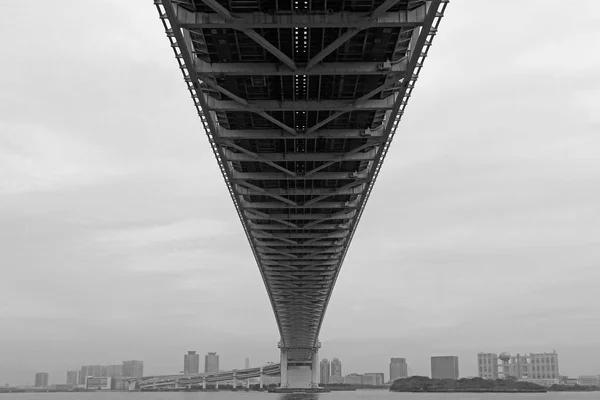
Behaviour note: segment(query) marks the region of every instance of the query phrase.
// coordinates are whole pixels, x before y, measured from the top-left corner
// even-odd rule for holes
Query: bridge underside
[[[314,384],[314,362],[319,345],[318,336],[328,302],[347,250],[443,14],[447,0],[155,0],[162,21],[255,256],[274,310],[281,336],[282,362],[290,372],[290,386],[298,385],[295,373],[306,377],[306,369],[311,371],[308,383]]]

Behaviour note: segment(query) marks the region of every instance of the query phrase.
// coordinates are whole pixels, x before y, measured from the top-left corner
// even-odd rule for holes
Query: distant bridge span
[[[218,382],[231,381],[242,381],[253,378],[260,378],[260,383],[262,387],[262,377],[267,376],[280,375],[280,364],[269,364],[264,366],[245,369],[226,371],[222,371],[214,373],[188,374],[157,376],[150,376],[131,380],[132,385],[132,389],[137,388],[142,390],[147,389],[158,389],[178,387],[184,388],[196,385],[202,386],[206,389],[207,384],[218,384]]]
[[[318,336],[332,291],[348,248],[446,8],[448,0],[154,0],[160,17],[262,275],[277,321],[281,339],[281,378],[283,387],[309,387],[318,384]]]

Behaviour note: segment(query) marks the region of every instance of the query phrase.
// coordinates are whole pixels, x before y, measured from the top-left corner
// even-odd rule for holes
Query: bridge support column
[[[263,368],[261,365],[260,369],[259,382],[259,388],[262,389],[263,387]]]
[[[206,378],[203,378],[202,385],[203,390],[206,390],[207,386]]]
[[[233,371],[232,382],[232,389],[234,389],[234,391],[237,387],[237,381],[236,374],[236,370]]]
[[[217,380],[215,383],[215,389],[217,389],[218,391],[219,387],[219,383]]]
[[[318,350],[314,350],[312,354],[311,365],[311,387],[314,388],[318,388],[319,384],[319,357]]]
[[[281,350],[280,367],[281,371],[280,373],[281,381],[280,386],[281,388],[285,388],[289,387],[288,384],[288,351],[282,348]]]

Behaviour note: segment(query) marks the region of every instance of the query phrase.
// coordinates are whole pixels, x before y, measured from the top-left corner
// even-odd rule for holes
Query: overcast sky
[[[65,369],[142,358],[146,374],[180,372],[185,350],[218,351],[223,369],[242,367],[246,356],[254,365],[278,358],[278,331],[260,275],[151,1],[71,1],[62,3],[39,1],[0,1],[0,383],[32,383],[35,371],[49,371],[51,384],[65,382]],[[413,373],[428,374],[431,354],[459,355],[461,375],[475,375],[477,351],[509,352],[558,351],[562,374],[600,373],[600,304],[597,297],[600,278],[600,2],[533,0],[523,1],[453,0],[449,8],[344,264],[321,333],[321,357],[340,357],[344,372],[388,372],[389,356],[407,357]]]

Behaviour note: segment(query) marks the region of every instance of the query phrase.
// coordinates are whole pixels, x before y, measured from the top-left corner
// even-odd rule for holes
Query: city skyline
[[[553,352],[528,353],[511,355],[506,352],[501,354],[481,352],[471,354],[476,360],[476,371],[480,374],[460,373],[458,369],[458,356],[432,356],[428,358],[430,370],[428,373],[412,373],[405,358],[391,357],[388,366],[389,375],[385,372],[372,373],[360,368],[344,373],[342,360],[334,356],[331,361],[326,358],[321,358],[319,364],[322,369],[325,362],[329,368],[329,383],[339,383],[346,382],[346,377],[359,376],[383,376],[384,382],[392,381],[392,370],[400,371],[401,376],[404,372],[408,377],[417,375],[433,377],[433,369],[434,359],[443,359],[444,363],[441,369],[455,368],[456,375],[451,375],[459,378],[480,376],[490,380],[503,376],[503,370],[501,358],[503,354],[508,354],[507,357],[511,357],[510,375],[518,378],[543,379],[547,377],[533,374],[528,375],[526,370],[524,376],[514,371],[522,371],[521,360],[518,367],[511,363],[522,359],[530,369],[530,359],[537,361],[536,365],[544,367],[544,360],[540,358],[549,357],[553,358],[552,363],[556,363],[556,375],[550,378],[555,379],[563,377],[577,378],[584,377],[600,378],[600,373],[589,371],[577,374],[559,373],[558,366],[558,356],[555,349]],[[66,380],[49,381],[49,385],[58,384],[68,384],[74,380],[80,385],[84,384],[86,376],[103,377],[124,377],[123,368],[126,364],[130,364],[128,371],[143,371],[145,362],[134,360],[132,361],[125,361],[120,365],[103,365],[99,364],[84,366],[78,369],[66,369]],[[482,374],[482,365],[494,365],[495,361],[497,368],[495,374]],[[336,372],[339,379],[331,381],[332,371],[332,362],[337,363]],[[184,369],[189,356],[199,356],[196,351],[188,351],[184,356]],[[208,356],[215,356],[218,364],[219,357],[216,352],[208,352],[205,357],[205,364]],[[454,359],[455,367],[448,367],[445,359]],[[178,374],[172,371],[162,373],[167,375]],[[20,381],[17,385],[28,385],[28,379],[25,383]],[[237,368],[224,369],[216,367],[221,371],[237,369]],[[320,370],[319,377],[323,378],[323,370]],[[266,361],[260,365],[267,365],[272,362]],[[249,363],[249,358],[245,357],[245,364]],[[116,368],[120,368],[120,372],[116,372]],[[36,372],[36,380],[40,373]],[[545,361],[549,366],[551,361]],[[205,371],[197,371],[201,373]],[[156,375],[152,373],[148,375]]]
[[[3,50],[0,103],[0,265],[5,266],[0,282],[1,380],[31,384],[36,372],[47,371],[51,382],[65,380],[65,370],[92,364],[110,365],[125,359],[145,360],[148,375],[181,371],[183,354],[192,347],[201,354],[218,349],[222,369],[239,368],[245,355],[256,361],[279,361],[279,333],[259,271],[171,52],[152,2],[75,2],[63,13],[51,2],[38,2],[33,13],[29,2],[0,3],[0,45]],[[558,1],[538,2],[459,0],[451,4],[408,109],[346,257],[322,325],[320,358],[340,357],[344,371],[387,371],[390,356],[405,356],[414,374],[428,375],[430,354],[451,354],[459,356],[461,374],[477,376],[476,352],[500,348],[508,352],[558,350],[563,374],[575,376],[600,372],[600,326],[597,293],[600,229],[597,89],[600,58],[594,51],[600,2],[583,0],[571,8]],[[472,15],[490,16],[512,22],[509,31]],[[563,27],[557,40],[546,33],[555,26]],[[40,31],[48,39],[40,47]]]

